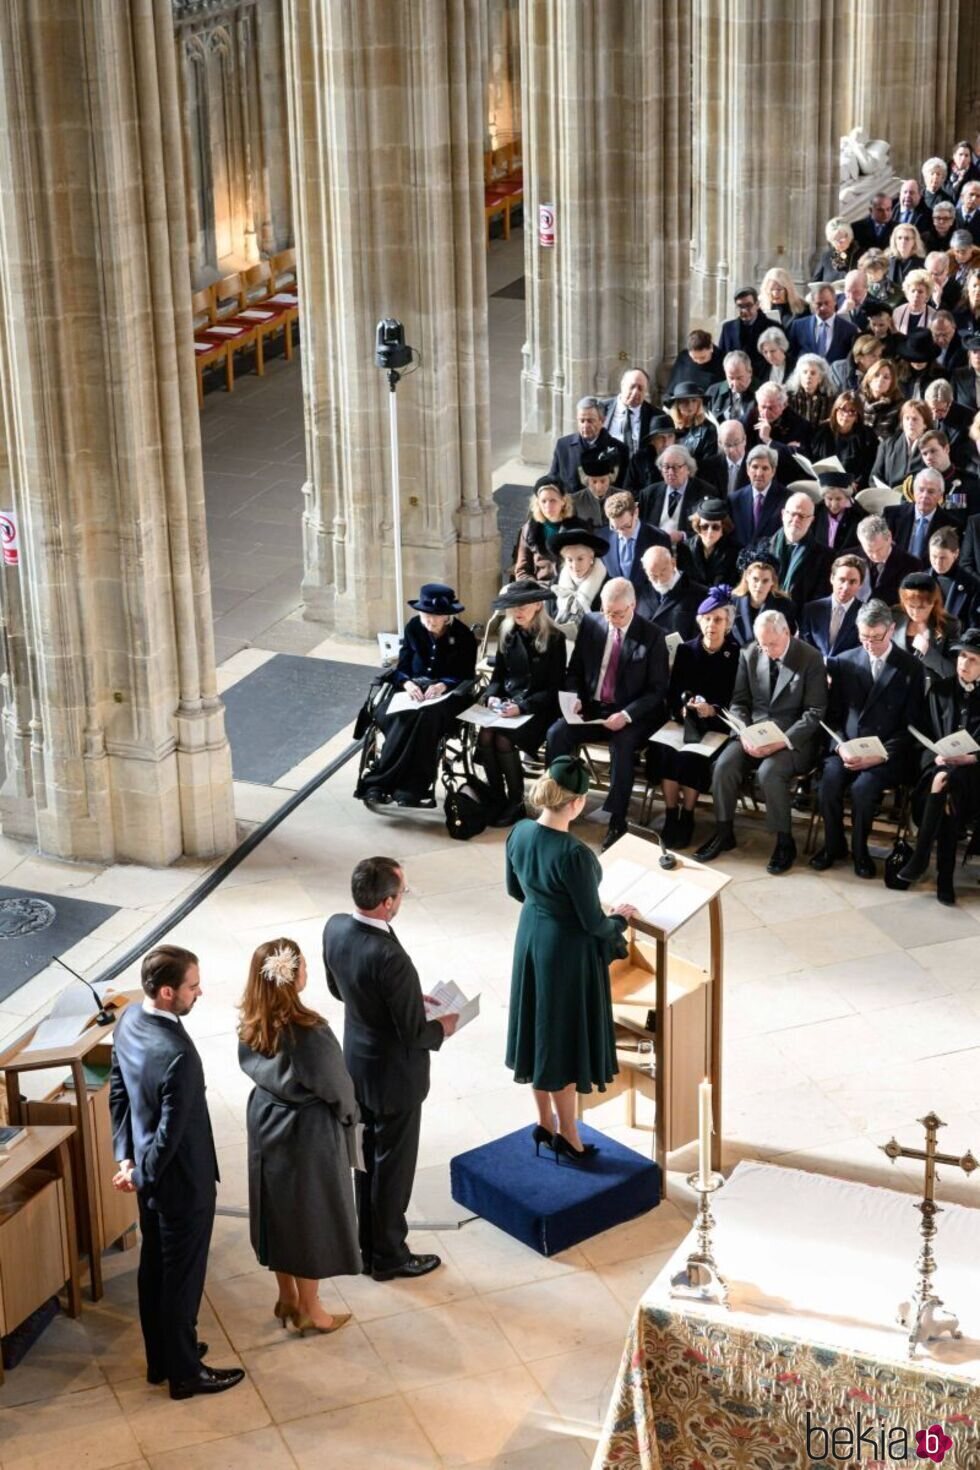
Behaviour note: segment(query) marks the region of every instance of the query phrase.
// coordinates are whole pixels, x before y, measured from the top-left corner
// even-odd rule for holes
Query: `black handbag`
[[[444,771],[443,780],[446,790],[444,805],[445,821],[448,835],[455,840],[469,840],[486,829],[491,813],[488,801],[489,789],[485,784],[474,779],[468,779],[458,783],[452,774]]]
[[[899,877],[899,871],[912,859],[913,851],[911,844],[901,836],[896,838],[892,848],[885,861],[884,870],[884,882],[886,887],[893,890],[906,891],[911,887],[910,882]]]

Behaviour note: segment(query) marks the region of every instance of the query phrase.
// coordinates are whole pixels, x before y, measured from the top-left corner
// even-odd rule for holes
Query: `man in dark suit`
[[[737,316],[722,323],[718,346],[724,355],[737,349],[743,352],[750,358],[753,370],[763,377],[767,369],[767,365],[758,348],[758,339],[772,324],[770,318],[760,310],[758,293],[754,287],[745,287],[736,291],[734,297]]]
[[[934,532],[929,541],[929,561],[941,591],[946,612],[957,620],[962,628],[970,628],[980,614],[980,577],[958,565],[960,550],[960,536],[954,527],[946,527]]]
[[[800,621],[799,636],[826,657],[858,647],[857,615],[861,605],[857,597],[865,576],[865,566],[859,557],[851,553],[844,553],[833,561],[830,570],[831,595],[805,603]]]
[[[975,244],[980,245],[980,181],[972,180],[964,185],[959,197],[956,213],[956,228],[969,231]]]
[[[638,498],[641,519],[646,523],[659,529],[675,545],[691,532],[690,517],[701,502],[713,494],[711,485],[696,477],[697,465],[695,459],[683,445],[674,444],[665,449],[658,460],[658,466],[662,479],[643,488]]]
[[[913,501],[885,507],[883,514],[896,546],[912,555],[920,569],[928,562],[928,543],[930,535],[941,527],[958,524],[957,518],[944,511],[942,507],[945,485],[941,471],[924,467],[915,476],[913,482]]]
[[[893,202],[891,196],[885,193],[878,193],[871,199],[868,216],[853,223],[854,240],[862,252],[874,248],[884,251],[888,245],[893,227],[892,216]]]
[[[749,355],[739,350],[735,350],[726,354],[723,364],[725,377],[723,382],[714,384],[705,394],[705,407],[719,424],[730,419],[741,419],[754,400],[753,365]]]
[[[731,740],[721,751],[713,765],[712,792],[717,827],[709,840],[694,854],[697,861],[709,862],[736,846],[733,823],[737,800],[746,772],[755,768],[765,801],[766,825],[776,840],[766,871],[775,876],[790,870],[797,855],[791,828],[792,792],[795,777],[811,769],[816,758],[827,700],[827,685],[823,658],[814,648],[792,636],[783,613],[767,609],[755,621],[755,642],[742,650],[730,711],[747,726],[769,720],[783,732],[790,746],[778,740],[750,750],[743,737]]]
[[[895,545],[890,526],[883,516],[869,515],[859,523],[857,534],[863,556],[868,564],[868,584],[872,595],[890,605],[897,604],[899,589],[902,579],[911,572],[921,570],[921,565],[915,557]]]
[[[623,373],[618,396],[605,401],[604,427],[612,437],[623,444],[631,458],[646,441],[651,418],[655,410],[649,400],[650,380],[643,368],[632,368]]]
[[[788,337],[797,354],[815,353],[830,363],[846,358],[858,334],[857,328],[849,321],[836,315],[836,294],[830,283],[815,287],[811,295],[812,315],[797,318],[789,327]]]
[[[943,511],[962,529],[969,515],[980,512],[980,482],[976,475],[954,463],[951,438],[945,429],[949,419],[944,419],[942,428],[934,428],[921,435],[918,445],[923,464],[940,475],[943,483]],[[948,389],[948,384],[932,385]],[[950,410],[961,406],[948,404]],[[966,440],[972,450],[972,441]]]
[[[931,228],[931,213],[922,201],[921,189],[916,179],[907,179],[902,182],[898,199],[895,204],[892,216],[892,224],[911,224],[919,231],[920,235],[928,235]]]
[[[887,755],[832,752],[826,759],[820,781],[818,802],[824,825],[824,846],[810,859],[810,867],[822,872],[847,855],[844,821],[844,799],[849,790],[852,816],[851,853],[856,876],[867,879],[875,877],[877,869],[867,847],[876,807],[884,791],[906,780],[911,768],[912,740],[907,726],[920,725],[925,691],[922,662],[893,644],[894,618],[889,606],[877,598],[863,605],[858,615],[858,631],[861,647],[830,657],[827,664],[830,686],[827,724],[847,742],[864,737],[878,737]]]
[[[791,467],[795,478],[799,477],[799,468],[792,459],[791,451],[798,450],[805,455],[810,455],[811,430],[806,420],[788,406],[788,395],[782,385],[764,382],[757,390],[755,404],[748,409],[742,420],[749,449],[760,443],[771,444],[778,449],[782,445],[786,463],[785,474]]]
[[[925,400],[932,411],[936,430],[942,433],[948,442],[949,457],[955,468],[954,473],[963,472],[973,459],[974,446],[969,433],[975,415],[961,403],[956,402],[952,385],[948,379],[936,379],[926,390]]]
[[[749,483],[729,498],[729,506],[736,539],[740,545],[747,546],[773,535],[780,528],[782,510],[790,493],[774,479],[778,455],[776,449],[771,446],[757,445],[747,456]]]
[[[636,501],[631,492],[616,492],[607,498],[603,506],[607,519],[606,537],[609,549],[602,558],[609,577],[625,577],[632,583],[639,599],[641,591],[646,585],[646,576],[642,564],[642,556],[649,548],[657,546],[670,546],[670,537],[641,520]]]
[[[658,477],[657,464],[660,454],[676,441],[676,426],[668,414],[655,411],[650,419],[646,437],[640,448],[632,455],[622,487],[637,496],[645,486],[655,481]]]
[[[568,493],[574,493],[582,489],[581,462],[584,455],[602,453],[608,457],[613,475],[613,483],[621,483],[625,475],[629,457],[624,446],[612,437],[603,426],[604,408],[602,402],[593,396],[580,399],[576,409],[577,433],[560,437],[556,443],[548,476],[557,479]]]
[[[570,723],[562,717],[547,731],[547,764],[560,754],[571,754],[583,743],[608,743],[610,747],[610,786],[604,807],[610,818],[603,851],[625,833],[637,751],[643,748],[662,716],[669,675],[667,648],[662,631],[636,613],[636,594],[632,583],[623,578],[613,578],[601,588],[601,613],[584,615],[566,674],[566,688],[577,695],[576,709],[587,723]]]
[[[819,544],[813,535],[814,503],[806,493],[798,492],[789,496],[781,512],[783,526],[771,537],[770,548],[779,561],[779,581],[781,589],[791,597],[799,615],[805,604],[823,595],[829,584],[829,575],[833,554],[828,548]]]
[[[366,1170],[354,1176],[363,1271],[379,1281],[423,1276],[442,1264],[438,1255],[409,1253],[406,1215],[412,1191],[418,1152],[422,1105],[429,1089],[430,1056],[456,1028],[458,1016],[450,1013],[428,1021],[418,973],[391,928],[406,889],[403,869],[393,858],[375,857],[359,861],[350,879],[354,913],[333,915],[324,927],[323,956],[329,990],[344,1003],[344,1058],[352,1079],[364,1129],[363,1147]]]
[[[158,1385],[169,1379],[171,1399],[223,1392],[243,1380],[243,1369],[212,1369],[202,1362],[208,1346],[197,1339],[197,1316],[203,1291],[215,1210],[218,1167],[206,1100],[203,1063],[180,1018],[189,1014],[202,991],[197,957],[188,950],[166,945],[150,951],[141,962],[142,1005],[130,1004],[121,1014],[113,1034],[110,1100],[114,1152],[119,1168],[112,1182],[119,1191],[137,1193],[142,1241],[138,1277],[139,1307],[149,1382]]]
[[[643,554],[644,585],[638,592],[637,606],[640,615],[659,627],[665,635],[676,631],[685,642],[698,634],[697,608],[707,595],[707,588],[691,579],[686,572],[678,570],[674,548],[653,546]]]
[[[745,430],[739,419],[723,421],[719,426],[718,432],[719,452],[704,459],[701,468],[701,477],[712,486],[713,493],[725,500],[748,482],[746,455],[748,446]]]
[[[956,321],[951,309],[944,308],[937,311],[929,325],[929,330],[938,351],[936,366],[947,380],[953,373],[967,365],[967,357],[959,336]],[[958,288],[956,281],[949,281],[946,286]],[[942,252],[937,252],[943,259],[947,259]]]
[[[963,405],[973,416],[980,408],[980,334],[969,332],[962,337],[963,345],[967,352],[967,366],[954,371],[950,379],[956,403]]]

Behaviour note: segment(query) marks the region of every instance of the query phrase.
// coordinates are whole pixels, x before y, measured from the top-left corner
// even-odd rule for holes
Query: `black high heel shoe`
[[[556,1163],[560,1163],[562,1157],[578,1162],[592,1159],[598,1152],[598,1146],[594,1144],[584,1144],[581,1149],[575,1149],[566,1138],[557,1132],[554,1136],[553,1146],[555,1151]]]
[[[555,1146],[555,1135],[549,1130],[542,1125],[536,1125],[532,1134],[532,1139],[534,1143],[536,1158],[540,1153],[540,1148],[543,1144],[546,1148],[554,1150]]]

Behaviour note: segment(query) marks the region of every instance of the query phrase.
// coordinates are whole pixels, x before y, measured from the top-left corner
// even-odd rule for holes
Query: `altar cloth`
[[[755,1162],[743,1162],[713,1198],[715,1261],[729,1283],[731,1307],[671,1298],[668,1285],[695,1245],[693,1230],[643,1296],[635,1312],[593,1470],[780,1470],[849,1463],[848,1459],[816,1455],[833,1429],[865,1434],[864,1446],[894,1432],[893,1447],[904,1432],[910,1443],[909,1464],[941,1463],[916,1457],[916,1433],[938,1424],[953,1443],[945,1461],[953,1470],[980,1470],[980,1209],[945,1204],[937,1220],[935,1290],[960,1319],[962,1340],[941,1339],[907,1357],[907,1334],[895,1320],[897,1305],[915,1290],[921,1216],[914,1195]],[[860,1463],[875,1463],[866,1447]]]

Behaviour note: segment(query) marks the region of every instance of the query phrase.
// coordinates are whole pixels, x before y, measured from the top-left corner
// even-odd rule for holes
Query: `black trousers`
[[[836,856],[844,856],[848,850],[844,824],[844,798],[849,789],[852,817],[852,851],[855,857],[865,854],[877,804],[885,790],[901,782],[903,774],[901,763],[890,760],[857,773],[849,772],[838,755],[832,754],[826,760],[820,780],[818,803],[825,830],[825,847]]]
[[[636,753],[647,741],[653,726],[649,720],[628,723],[619,731],[613,732],[599,724],[570,725],[562,717],[550,726],[547,741],[546,758],[549,765],[557,756],[573,754],[580,745],[606,743],[610,749],[610,779],[609,790],[603,806],[614,822],[626,822],[634,782]],[[612,706],[592,704],[583,711],[584,715],[599,720],[614,712]]]
[[[215,1204],[186,1214],[163,1213],[146,1205],[141,1195],[138,1199],[142,1243],[138,1275],[139,1310],[149,1376],[181,1383],[194,1378],[199,1371],[197,1316],[204,1288],[207,1260],[215,1212]]]
[[[361,1101],[359,1105],[364,1128],[363,1149],[366,1172],[355,1172],[355,1191],[360,1249],[365,1267],[381,1271],[392,1270],[403,1264],[410,1254],[407,1244],[408,1229],[406,1216],[412,1192],[418,1153],[422,1105],[394,1114],[376,1114]]]

